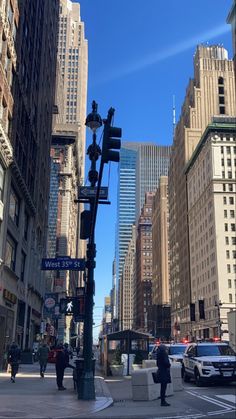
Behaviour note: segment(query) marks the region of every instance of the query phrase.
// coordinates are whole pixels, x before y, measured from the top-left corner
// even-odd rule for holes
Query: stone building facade
[[[8,139],[10,155],[4,145],[5,153],[10,156],[9,164],[5,164],[5,175],[4,193],[5,199],[3,217],[0,234],[2,261],[0,276],[1,289],[0,294],[0,335],[4,338],[0,354],[7,349],[7,346],[14,338],[22,349],[30,347],[40,332],[40,327],[45,281],[41,269],[41,260],[46,252],[46,241],[50,169],[50,151],[56,68],[56,51],[59,4],[57,0],[48,1],[37,0],[33,2],[18,2],[11,0],[0,1],[1,58],[0,69],[4,78],[0,77],[1,89],[1,132],[1,136]]]
[[[216,115],[234,116],[236,111],[235,88],[235,78],[232,60],[228,59],[227,51],[221,46],[201,46],[197,47],[194,59],[194,78],[189,81],[179,121],[176,127],[172,149],[169,174],[169,210],[170,274],[170,284],[172,308],[172,334],[176,334],[180,337],[184,337],[191,330],[189,306],[191,297],[190,276],[190,258],[189,249],[191,245],[188,240],[187,197],[185,167],[190,159],[206,127],[211,121],[212,116]]]

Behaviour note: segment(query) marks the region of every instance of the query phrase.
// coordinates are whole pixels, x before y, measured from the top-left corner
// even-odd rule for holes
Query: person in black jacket
[[[21,353],[20,349],[19,348],[15,342],[14,341],[10,347],[7,358],[8,363],[11,365],[11,379],[12,383],[15,383],[15,378],[18,371],[20,361]]]
[[[64,372],[67,365],[67,361],[66,356],[63,345],[61,345],[63,344],[59,345],[57,349],[56,362],[55,366],[56,368],[56,377],[58,389],[59,391],[66,390],[66,389],[63,385]]]
[[[157,362],[159,379],[161,386],[160,390],[161,406],[170,406],[170,404],[166,402],[165,398],[166,396],[166,392],[167,384],[171,382],[170,369],[170,362],[167,353],[166,346],[162,344],[159,347],[158,351],[157,349]]]

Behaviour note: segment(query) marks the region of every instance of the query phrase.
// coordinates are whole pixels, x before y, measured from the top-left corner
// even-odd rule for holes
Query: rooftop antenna
[[[173,95],[172,100],[172,104],[173,120],[173,138],[175,133],[176,120],[176,116],[175,101],[175,95]]]

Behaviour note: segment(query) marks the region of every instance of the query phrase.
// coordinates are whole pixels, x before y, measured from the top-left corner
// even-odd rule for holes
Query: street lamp
[[[121,146],[120,142],[117,138],[121,137],[121,129],[111,126],[112,121],[115,109],[110,108],[108,112],[107,119],[102,120],[100,116],[97,112],[97,104],[94,100],[92,103],[92,112],[87,116],[85,125],[93,131],[93,139],[92,143],[88,148],[87,153],[91,162],[91,166],[88,176],[91,186],[87,188],[90,196],[86,199],[76,201],[79,202],[86,202],[90,204],[90,210],[86,210],[81,213],[81,224],[80,239],[88,239],[87,246],[87,252],[85,286],[85,307],[84,330],[84,340],[83,355],[84,361],[82,379],[79,383],[78,388],[78,398],[86,400],[95,400],[95,395],[94,378],[92,360],[92,346],[93,312],[94,278],[94,274],[96,250],[96,246],[94,240],[97,211],[99,202],[106,204],[110,202],[99,199],[101,191],[101,184],[104,164],[112,161],[119,162],[119,152],[112,149],[118,150]],[[104,124],[102,151],[96,142],[96,132],[102,125]],[[96,162],[101,155],[99,174],[96,169]]]
[[[94,242],[94,228],[93,233],[89,235],[89,239],[87,245],[87,263],[86,261],[87,272],[85,296],[85,306],[84,333],[84,344],[83,349],[84,365],[83,380],[81,392],[83,394],[78,394],[79,397],[85,400],[95,400],[95,395],[94,378],[92,362],[92,348],[93,338],[92,334],[93,322],[93,306],[94,284],[94,272],[95,264],[96,246]],[[101,150],[96,141],[96,132],[102,125],[102,120],[100,116],[97,112],[97,105],[95,101],[92,102],[92,112],[87,116],[85,125],[93,131],[93,139],[92,143],[88,148],[87,153],[91,162],[91,167],[89,173],[89,179],[92,188],[96,185],[98,178],[98,173],[96,169],[96,162],[101,154]],[[95,210],[95,197],[90,198],[90,213],[92,217]]]

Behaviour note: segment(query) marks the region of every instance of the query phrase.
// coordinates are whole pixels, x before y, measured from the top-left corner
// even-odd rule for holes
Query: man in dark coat
[[[56,368],[56,372],[58,391],[66,390],[66,389],[63,385],[64,371],[67,365],[66,355],[64,349],[63,344],[59,345],[57,349],[56,362],[55,364]]]
[[[41,346],[39,348],[37,353],[40,366],[40,375],[43,379],[46,369],[48,360],[49,349],[46,343],[44,341]]]
[[[20,360],[21,355],[21,351],[20,350],[15,342],[14,341],[10,347],[7,358],[8,363],[11,365],[11,379],[12,383],[15,383],[15,378],[18,371]]]
[[[160,394],[161,402],[161,406],[170,406],[170,404],[166,402],[165,398],[166,396],[166,392],[167,384],[171,382],[170,369],[170,362],[167,353],[166,346],[162,344],[161,344],[157,352],[157,361],[159,380],[161,385]]]

